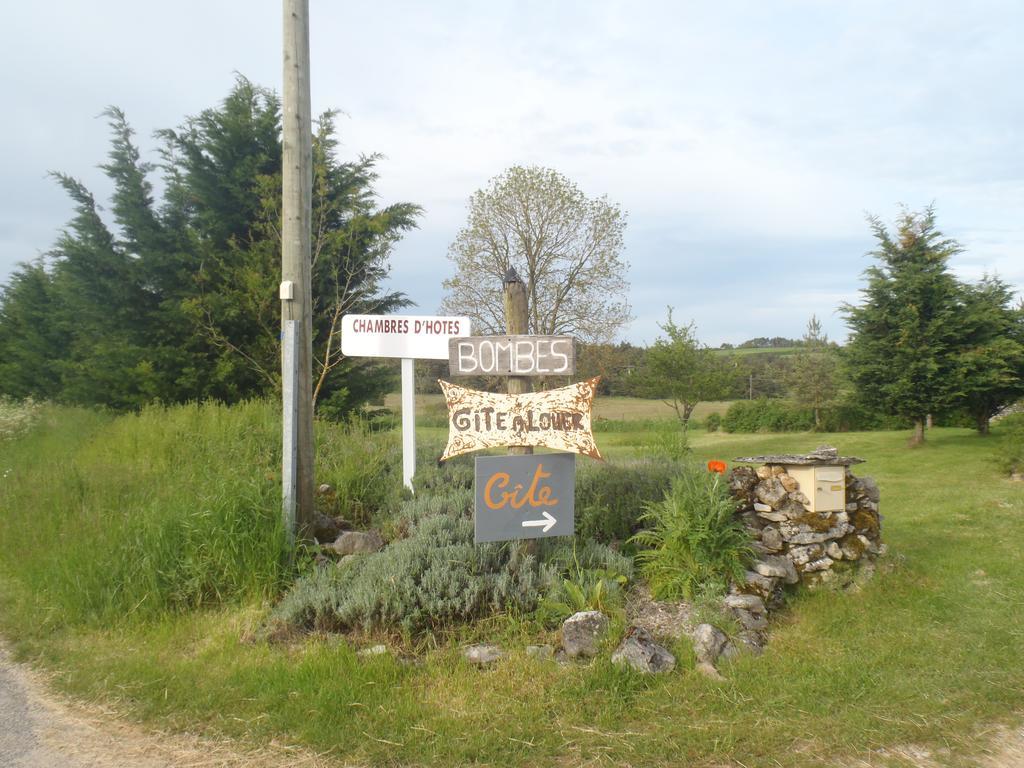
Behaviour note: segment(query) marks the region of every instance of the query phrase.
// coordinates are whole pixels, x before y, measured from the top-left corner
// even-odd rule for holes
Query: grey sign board
[[[572,337],[557,336],[506,335],[502,336],[465,336],[449,338],[449,361],[451,375],[567,376],[575,373],[575,345]]]
[[[574,534],[574,498],[575,454],[554,454],[477,457],[475,461],[475,543],[570,535]]]

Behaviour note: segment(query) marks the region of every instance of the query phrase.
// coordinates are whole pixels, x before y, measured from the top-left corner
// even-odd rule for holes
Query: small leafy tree
[[[670,306],[666,322],[660,326],[665,335],[658,338],[648,350],[640,374],[642,391],[649,396],[663,399],[673,409],[685,433],[695,408],[702,401],[721,398],[728,385],[729,375],[724,361],[696,339],[694,323],[683,326],[674,323]]]
[[[817,317],[812,315],[807,327],[800,350],[794,357],[789,375],[789,388],[791,397],[799,403],[813,410],[816,430],[821,428],[821,410],[834,400],[838,390],[838,362]]]

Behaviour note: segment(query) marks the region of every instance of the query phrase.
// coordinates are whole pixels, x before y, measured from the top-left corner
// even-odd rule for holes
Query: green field
[[[798,593],[775,618],[766,654],[723,664],[724,683],[697,675],[686,640],[672,648],[681,662],[673,674],[649,679],[614,667],[606,659],[567,667],[526,658],[524,645],[554,639],[526,617],[504,615],[425,641],[385,638],[414,661],[356,657],[355,648],[381,639],[322,635],[280,646],[248,641],[287,575],[275,561],[279,453],[276,406],[256,403],[234,408],[189,406],[120,417],[48,407],[32,433],[0,444],[0,628],[18,656],[53,671],[58,688],[160,729],[193,731],[257,746],[272,743],[309,747],[341,765],[512,765],[733,766],[908,765],[900,749],[929,750],[941,765],[973,765],[999,726],[1019,726],[1024,712],[1024,552],[1024,485],[1000,477],[993,459],[1005,438],[997,429],[989,439],[958,429],[933,429],[925,448],[909,450],[905,433],[739,435],[694,433],[692,444],[697,461],[779,451],[806,451],[825,441],[868,460],[857,473],[874,475],[882,491],[883,535],[891,548],[876,577],[857,593]],[[370,490],[393,480],[382,464],[393,459],[394,438],[320,425],[321,480],[359,475]],[[459,656],[462,642],[491,639],[514,651],[491,670],[472,669]],[[599,434],[599,446],[615,459],[644,449],[648,430]],[[652,403],[607,403],[622,418],[655,418]]]
[[[664,400],[623,397],[607,397],[601,396],[594,400],[593,414],[595,419],[620,420],[655,420],[659,419],[676,420],[675,413]],[[416,399],[416,408],[418,420],[431,420],[444,419],[447,414],[443,398],[440,394],[417,394]],[[694,419],[701,421],[712,413],[725,414],[732,401],[711,401],[699,403],[693,414]],[[400,394],[392,393],[385,398],[385,407],[400,413]]]

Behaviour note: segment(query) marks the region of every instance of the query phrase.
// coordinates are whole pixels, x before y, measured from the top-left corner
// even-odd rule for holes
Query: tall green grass
[[[265,532],[277,526],[277,406],[253,404],[230,409],[211,407],[156,410],[120,418],[48,407],[33,433],[0,445],[0,484],[0,624],[16,651],[62,672],[55,682],[70,694],[100,700],[166,728],[304,745],[349,765],[639,765],[746,766],[905,765],[892,749],[899,745],[931,750],[938,765],[973,765],[999,724],[1018,728],[1024,705],[1024,633],[1019,616],[1024,597],[1024,484],[1008,481],[997,464],[1009,447],[1008,433],[998,425],[989,439],[959,429],[934,429],[921,449],[907,449],[908,432],[825,434],[695,434],[691,443],[695,461],[775,452],[805,452],[826,441],[869,462],[854,471],[875,477],[882,491],[883,536],[891,549],[873,580],[851,593],[801,592],[775,615],[766,653],[722,664],[723,683],[696,674],[686,640],[671,647],[680,661],[675,673],[652,678],[617,669],[606,658],[566,667],[525,657],[525,644],[556,641],[556,636],[517,616],[490,617],[447,639],[413,665],[392,657],[360,658],[351,645],[378,639],[314,639],[300,647],[238,643],[266,614],[258,604],[282,576],[276,547],[261,581],[229,590],[218,575],[223,610],[182,610],[188,605],[146,585],[163,572],[214,557],[183,532],[191,510],[209,508],[232,488],[266,489]],[[318,478],[356,498],[358,484],[390,483],[388,473],[374,474],[376,452],[392,450],[395,437],[321,425]],[[141,556],[138,527],[109,521],[127,517],[151,521],[145,530],[176,531],[174,558],[148,555],[135,585],[123,560]],[[499,642],[510,655],[483,671],[462,661],[460,643]],[[634,458],[651,436],[640,430],[600,435],[601,451]],[[115,617],[139,605],[130,615],[154,617],[127,625],[95,626],[98,616]],[[94,588],[108,595],[90,608],[76,605]],[[192,584],[181,572],[167,583]],[[94,624],[67,625],[76,616]],[[386,508],[389,493],[372,502]]]
[[[278,591],[285,573],[285,541],[280,521],[279,430],[266,403],[247,403],[229,409],[215,404],[147,409],[137,415],[115,417],[87,411],[47,406],[32,434],[4,446],[0,486],[0,568],[47,607],[47,620],[58,623],[91,623],[186,609],[237,599],[266,598]]]

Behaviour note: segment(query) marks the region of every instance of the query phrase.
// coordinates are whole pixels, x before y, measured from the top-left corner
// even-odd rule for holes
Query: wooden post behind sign
[[[528,333],[528,302],[527,287],[519,277],[514,268],[509,267],[503,282],[503,293],[506,322],[506,332],[510,335],[522,335]],[[515,376],[508,377],[507,390],[508,394],[524,394],[531,390],[529,377]],[[510,447],[508,451],[510,455],[525,455],[533,453],[533,447]]]
[[[312,395],[312,337],[311,252],[310,248],[312,180],[309,34],[308,0],[283,0],[283,67],[282,132],[282,283],[291,283],[292,297],[281,296],[281,332],[286,334],[289,322],[295,327],[294,407],[295,432],[295,521],[298,537],[309,537],[314,515],[314,469]],[[286,364],[282,354],[282,368]]]

